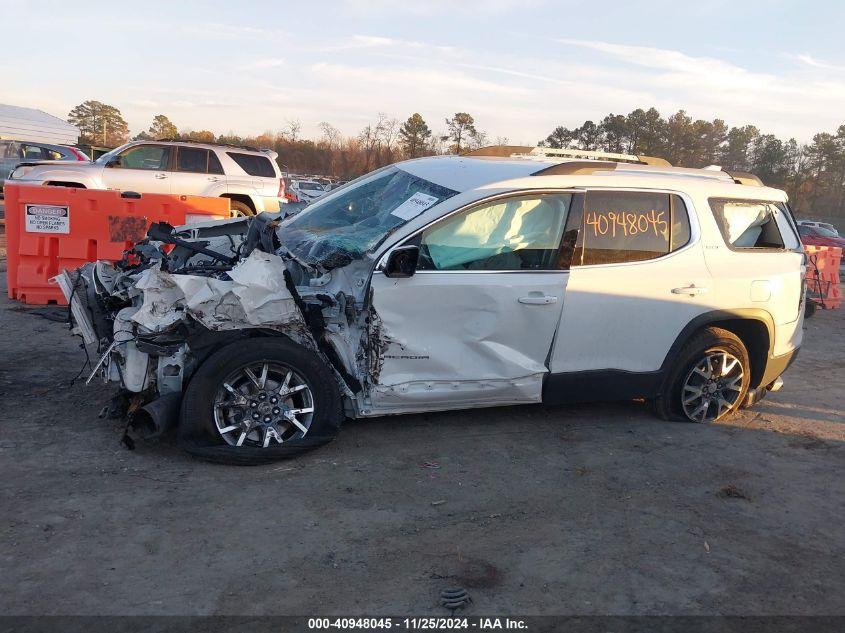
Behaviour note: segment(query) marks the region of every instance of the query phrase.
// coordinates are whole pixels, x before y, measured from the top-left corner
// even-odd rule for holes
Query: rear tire
[[[254,210],[248,205],[242,201],[230,199],[230,213],[231,217],[250,217],[255,215]]]
[[[695,334],[683,347],[665,380],[660,394],[652,403],[655,414],[663,419],[687,422],[705,423],[729,418],[739,409],[745,399],[750,384],[750,362],[746,347],[736,335],[722,328],[708,327]]]
[[[321,356],[285,338],[260,337],[236,342],[222,348],[206,359],[193,375],[183,397],[178,433],[179,445],[188,452],[204,459],[220,463],[243,465],[263,464],[297,455],[331,441],[337,433],[343,418],[341,396],[335,376]],[[242,378],[251,374],[259,381],[254,385]],[[269,400],[280,394],[280,403],[270,406]],[[251,416],[259,409],[263,417],[254,421]],[[221,400],[238,401],[244,404],[230,406]],[[260,424],[271,417],[271,425]],[[291,418],[286,418],[285,413],[296,412]],[[297,377],[284,379],[286,373]],[[233,377],[241,376],[240,383]]]

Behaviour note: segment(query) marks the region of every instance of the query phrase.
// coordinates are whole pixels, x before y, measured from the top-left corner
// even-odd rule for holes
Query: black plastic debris
[[[469,604],[472,601],[466,589],[459,587],[442,589],[441,594],[441,598],[440,602],[442,606],[452,611],[463,608]]]

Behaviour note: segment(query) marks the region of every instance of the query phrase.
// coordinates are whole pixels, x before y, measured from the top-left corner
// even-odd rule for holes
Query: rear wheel
[[[729,417],[740,407],[745,398],[750,382],[750,365],[747,351],[741,340],[732,332],[711,326],[699,332],[684,346],[666,380],[660,395],[653,402],[655,411],[661,418],[689,422],[706,423]]]
[[[217,462],[236,464],[260,464],[296,455],[330,441],[337,434],[342,418],[341,396],[334,374],[319,354],[283,338],[257,338],[238,342],[222,348],[205,360],[193,376],[183,398],[179,436],[180,445],[192,454]]]
[[[250,217],[256,214],[254,210],[247,204],[241,201],[230,199],[230,213],[231,217]]]

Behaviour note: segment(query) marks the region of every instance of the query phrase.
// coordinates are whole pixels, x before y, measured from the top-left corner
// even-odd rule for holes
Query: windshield
[[[838,237],[838,234],[836,232],[822,226],[815,226],[815,231],[819,234],[826,237]]]
[[[106,163],[113,157],[128,146],[128,144],[124,144],[102,155],[94,161],[95,163],[102,164]]]
[[[299,259],[311,265],[319,265],[328,270],[346,265],[375,247],[392,232],[427,209],[459,193],[417,177],[395,166],[390,166],[364,176],[352,183],[321,198],[280,228],[280,240]]]

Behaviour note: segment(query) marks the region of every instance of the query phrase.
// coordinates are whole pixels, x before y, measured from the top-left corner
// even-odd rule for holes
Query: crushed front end
[[[56,277],[69,303],[76,329],[87,345],[96,346],[97,359],[87,380],[98,376],[121,387],[109,408],[111,417],[128,417],[134,428],[147,438],[159,436],[177,422],[182,391],[201,362],[220,347],[242,338],[282,336],[318,354],[331,366],[344,393],[351,396],[350,385],[359,386],[353,373],[355,350],[337,350],[326,338],[359,318],[353,301],[347,302],[343,292],[330,296],[308,285],[313,274],[288,257],[277,236],[278,219],[268,213],[249,218],[207,223],[174,229],[166,224],[153,224],[147,236],[114,265],[100,260]],[[289,265],[304,288],[296,289]],[[353,359],[351,366],[346,366],[340,356]]]

